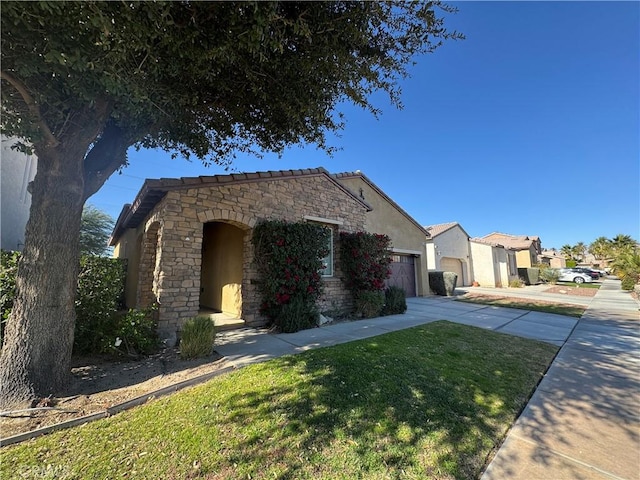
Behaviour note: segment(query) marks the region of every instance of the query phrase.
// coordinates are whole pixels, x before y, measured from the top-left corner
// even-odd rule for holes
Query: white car
[[[586,283],[592,283],[592,277],[586,274],[574,271],[571,269],[559,269],[559,275],[558,281],[565,282],[573,282],[577,284]]]

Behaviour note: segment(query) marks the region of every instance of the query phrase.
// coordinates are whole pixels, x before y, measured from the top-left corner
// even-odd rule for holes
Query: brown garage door
[[[446,271],[453,272],[457,274],[457,279],[456,286],[464,286],[463,270],[461,260],[454,258],[444,257],[441,259],[440,266],[442,271]]]
[[[392,255],[392,261],[390,265],[391,275],[387,281],[387,286],[397,286],[404,289],[407,297],[415,297],[417,292],[416,287],[415,266],[414,257],[405,255]]]

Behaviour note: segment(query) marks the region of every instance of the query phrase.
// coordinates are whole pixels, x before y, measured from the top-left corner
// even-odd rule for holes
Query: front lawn
[[[468,294],[456,298],[457,301],[510,308],[544,312],[580,318],[586,310],[585,306],[544,301],[513,297],[496,296],[476,294]]]
[[[249,366],[196,387],[103,420],[2,449],[0,453],[1,478],[95,478],[178,479],[189,478],[234,479],[378,479],[397,478],[420,479],[477,479],[493,450],[498,446],[555,355],[556,346],[448,322],[439,322]]]

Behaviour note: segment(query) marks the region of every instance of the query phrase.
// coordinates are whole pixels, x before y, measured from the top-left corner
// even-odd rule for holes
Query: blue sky
[[[240,156],[231,169],[238,172],[323,167],[332,172],[360,170],[423,225],[458,221],[470,236],[482,236],[495,231],[541,237],[543,248],[560,248],[563,244],[589,243],[601,235],[610,238],[622,232],[640,240],[640,2],[456,2],[459,12],[447,17],[447,27],[465,33],[466,40],[447,43],[432,54],[417,58],[409,79],[402,82],[404,110],[394,109],[383,94],[374,96],[374,103],[384,111],[378,120],[355,106],[342,107],[348,125],[333,145],[342,148],[332,158],[312,147],[291,149],[280,159],[271,154],[261,159]],[[229,173],[219,166],[204,167],[196,161],[172,160],[163,151],[130,151],[130,165],[119,175],[115,173],[89,202],[116,219],[123,204],[133,201],[145,178],[196,176]]]

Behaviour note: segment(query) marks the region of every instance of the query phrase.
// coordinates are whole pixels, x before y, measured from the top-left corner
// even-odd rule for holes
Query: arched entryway
[[[202,256],[200,290],[200,307],[238,317],[242,315],[242,289],[244,254],[244,243],[245,231],[237,226],[224,222],[215,221],[203,224]]]
[[[155,303],[158,301],[159,268],[160,256],[159,246],[160,226],[160,222],[154,222],[149,227],[141,239],[141,249],[139,269],[138,273],[139,281],[137,304],[140,307],[146,307]]]

